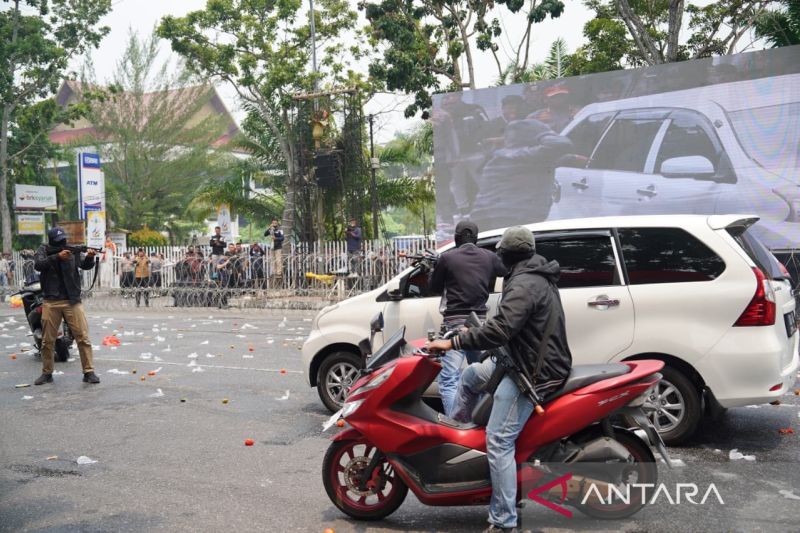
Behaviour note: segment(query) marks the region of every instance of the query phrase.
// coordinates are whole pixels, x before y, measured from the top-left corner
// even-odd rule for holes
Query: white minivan
[[[666,363],[658,395],[661,407],[653,419],[666,441],[675,445],[689,437],[700,422],[704,411],[773,401],[793,386],[799,364],[794,300],[789,276],[770,252],[754,236],[751,227],[759,217],[743,215],[666,215],[658,216],[627,216],[551,221],[528,225],[536,237],[537,254],[558,261],[561,267],[560,291],[566,315],[568,338],[575,364],[605,363],[636,359],[660,359]],[[440,327],[439,296],[428,291],[426,274],[412,266],[380,288],[320,310],[301,352],[309,386],[316,386],[323,403],[333,411],[339,408],[362,363],[358,345],[370,336],[369,320],[378,312],[383,312],[387,334],[406,326],[406,339],[419,338]],[[503,233],[503,229],[480,233],[478,245],[493,250]],[[496,307],[503,280],[499,280],[490,300],[490,316]]]

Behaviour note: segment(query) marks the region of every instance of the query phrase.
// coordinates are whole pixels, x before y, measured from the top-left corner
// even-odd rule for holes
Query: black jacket
[[[454,338],[453,344],[455,349],[483,350],[506,346],[517,360],[526,362],[532,374],[535,367],[536,357],[534,351],[541,341],[550,313],[557,313],[555,327],[549,339],[540,374],[534,376],[538,385],[553,380],[566,379],[572,366],[572,358],[567,340],[564,313],[556,284],[560,273],[559,264],[554,261],[547,262],[542,256],[536,255],[530,259],[516,264],[505,279],[502,296],[496,315],[479,328],[472,328]]]
[[[40,280],[44,300],[68,300],[73,304],[81,303],[81,282],[77,259],[74,254],[69,261],[61,261],[57,255],[63,248],[43,244],[37,250],[34,257],[34,268],[41,273]],[[96,259],[86,256],[80,264],[80,268],[87,270],[93,269]]]
[[[429,287],[435,294],[444,292],[445,304],[444,316],[468,314],[473,311],[480,315],[485,315],[487,310],[486,302],[494,286],[495,279],[506,275],[507,271],[498,256],[493,252],[480,248],[474,244],[468,243],[445,252],[440,256],[430,277]]]

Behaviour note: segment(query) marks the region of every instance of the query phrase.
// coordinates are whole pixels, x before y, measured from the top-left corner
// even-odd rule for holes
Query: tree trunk
[[[11,107],[7,104],[3,109],[0,130],[0,196],[0,224],[2,227],[2,249],[3,253],[10,253],[12,248],[12,239],[10,209],[8,202],[8,176],[9,172],[8,163],[8,131]]]
[[[684,9],[684,0],[671,0],[669,7],[668,34],[667,39],[666,62],[673,62],[677,61],[679,48],[679,36],[681,28]]]

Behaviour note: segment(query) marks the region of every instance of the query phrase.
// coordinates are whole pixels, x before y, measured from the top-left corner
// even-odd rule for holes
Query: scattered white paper
[[[20,342],[19,345],[21,347],[30,347],[31,345],[30,343],[24,342]]]
[[[204,341],[199,344],[204,345],[208,345],[209,343],[209,341],[207,340]]]
[[[268,339],[267,342],[267,344],[272,344],[274,343],[274,339]]]
[[[157,373],[161,371],[163,367],[160,367],[158,368],[153,371],[151,371]]]
[[[108,318],[102,323],[105,324],[111,324],[114,320],[114,318]]]
[[[160,342],[164,342],[166,340],[165,337],[160,336],[156,336],[155,340],[160,343]]]
[[[800,496],[794,494],[793,491],[785,490],[780,490],[779,493],[784,496],[784,498],[792,500],[800,500]]]
[[[729,454],[729,459],[733,461],[735,460],[739,460],[743,459],[747,461],[755,461],[756,459],[755,455],[745,455],[739,452],[738,449],[732,449]]]
[[[239,334],[235,335],[239,338],[246,338],[246,335]]]
[[[193,374],[195,372],[203,372],[206,370],[202,367],[198,366],[192,369]]]
[[[76,359],[73,357],[67,359],[67,362],[74,362]],[[116,347],[112,347],[112,349],[116,349]]]
[[[192,353],[187,356],[187,357],[191,359],[196,359],[198,356],[199,355],[195,352]]]
[[[152,354],[147,352],[140,354],[139,358],[144,360],[148,360],[152,358]]]
[[[129,374],[129,372],[121,371],[115,368],[107,371],[106,372],[106,373],[111,374],[125,375]]]
[[[77,458],[76,463],[79,465],[85,465],[97,463],[98,461],[92,459],[86,456],[81,456]]]
[[[164,360],[157,356],[154,356],[153,360],[156,362],[161,362]]]
[[[242,325],[240,329],[258,329],[258,327],[250,324],[248,323],[246,323]]]
[[[206,356],[208,358],[215,358],[216,356],[215,354],[207,353]]]
[[[193,360],[186,366],[191,367],[197,366],[197,364],[196,360]]]
[[[277,400],[282,401],[289,399],[290,395],[290,390],[286,390],[285,394],[281,397],[277,398]]]
[[[162,397],[165,395],[159,387],[156,392],[148,396],[154,398]]]
[[[22,400],[30,400],[34,398],[33,396],[26,395],[22,397]]]
[[[171,345],[168,345],[167,348],[163,349],[162,352],[171,352]]]
[[[53,372],[53,375],[62,375],[65,373],[62,371],[58,370]]]
[[[673,468],[680,467],[685,467],[686,465],[684,461],[680,459],[670,459],[670,464]]]
[[[254,356],[246,354],[241,356],[243,357],[241,358],[248,359],[253,359],[254,357]]]

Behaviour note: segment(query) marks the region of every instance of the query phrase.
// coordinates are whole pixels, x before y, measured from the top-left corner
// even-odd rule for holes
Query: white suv
[[[536,235],[538,253],[561,264],[560,292],[566,314],[568,338],[575,364],[603,363],[635,359],[660,359],[666,363],[659,392],[662,408],[654,420],[666,441],[675,444],[691,436],[700,421],[704,408],[718,412],[723,408],[773,401],[793,386],[799,363],[794,301],[789,278],[775,258],[748,230],[759,217],[738,215],[673,215],[665,216],[628,216],[552,221],[527,225]],[[390,334],[404,324],[407,328],[406,339],[423,338],[429,330],[438,330],[441,320],[438,295],[428,293],[426,276],[412,266],[380,288],[323,309],[314,320],[312,330],[302,349],[308,384],[318,387],[319,395],[329,409],[337,410],[361,363],[358,345],[369,337],[369,320],[380,311],[385,315],[385,331]],[[480,234],[478,245],[493,250],[504,230],[494,230]],[[490,301],[490,315],[501,291],[501,279]]]

